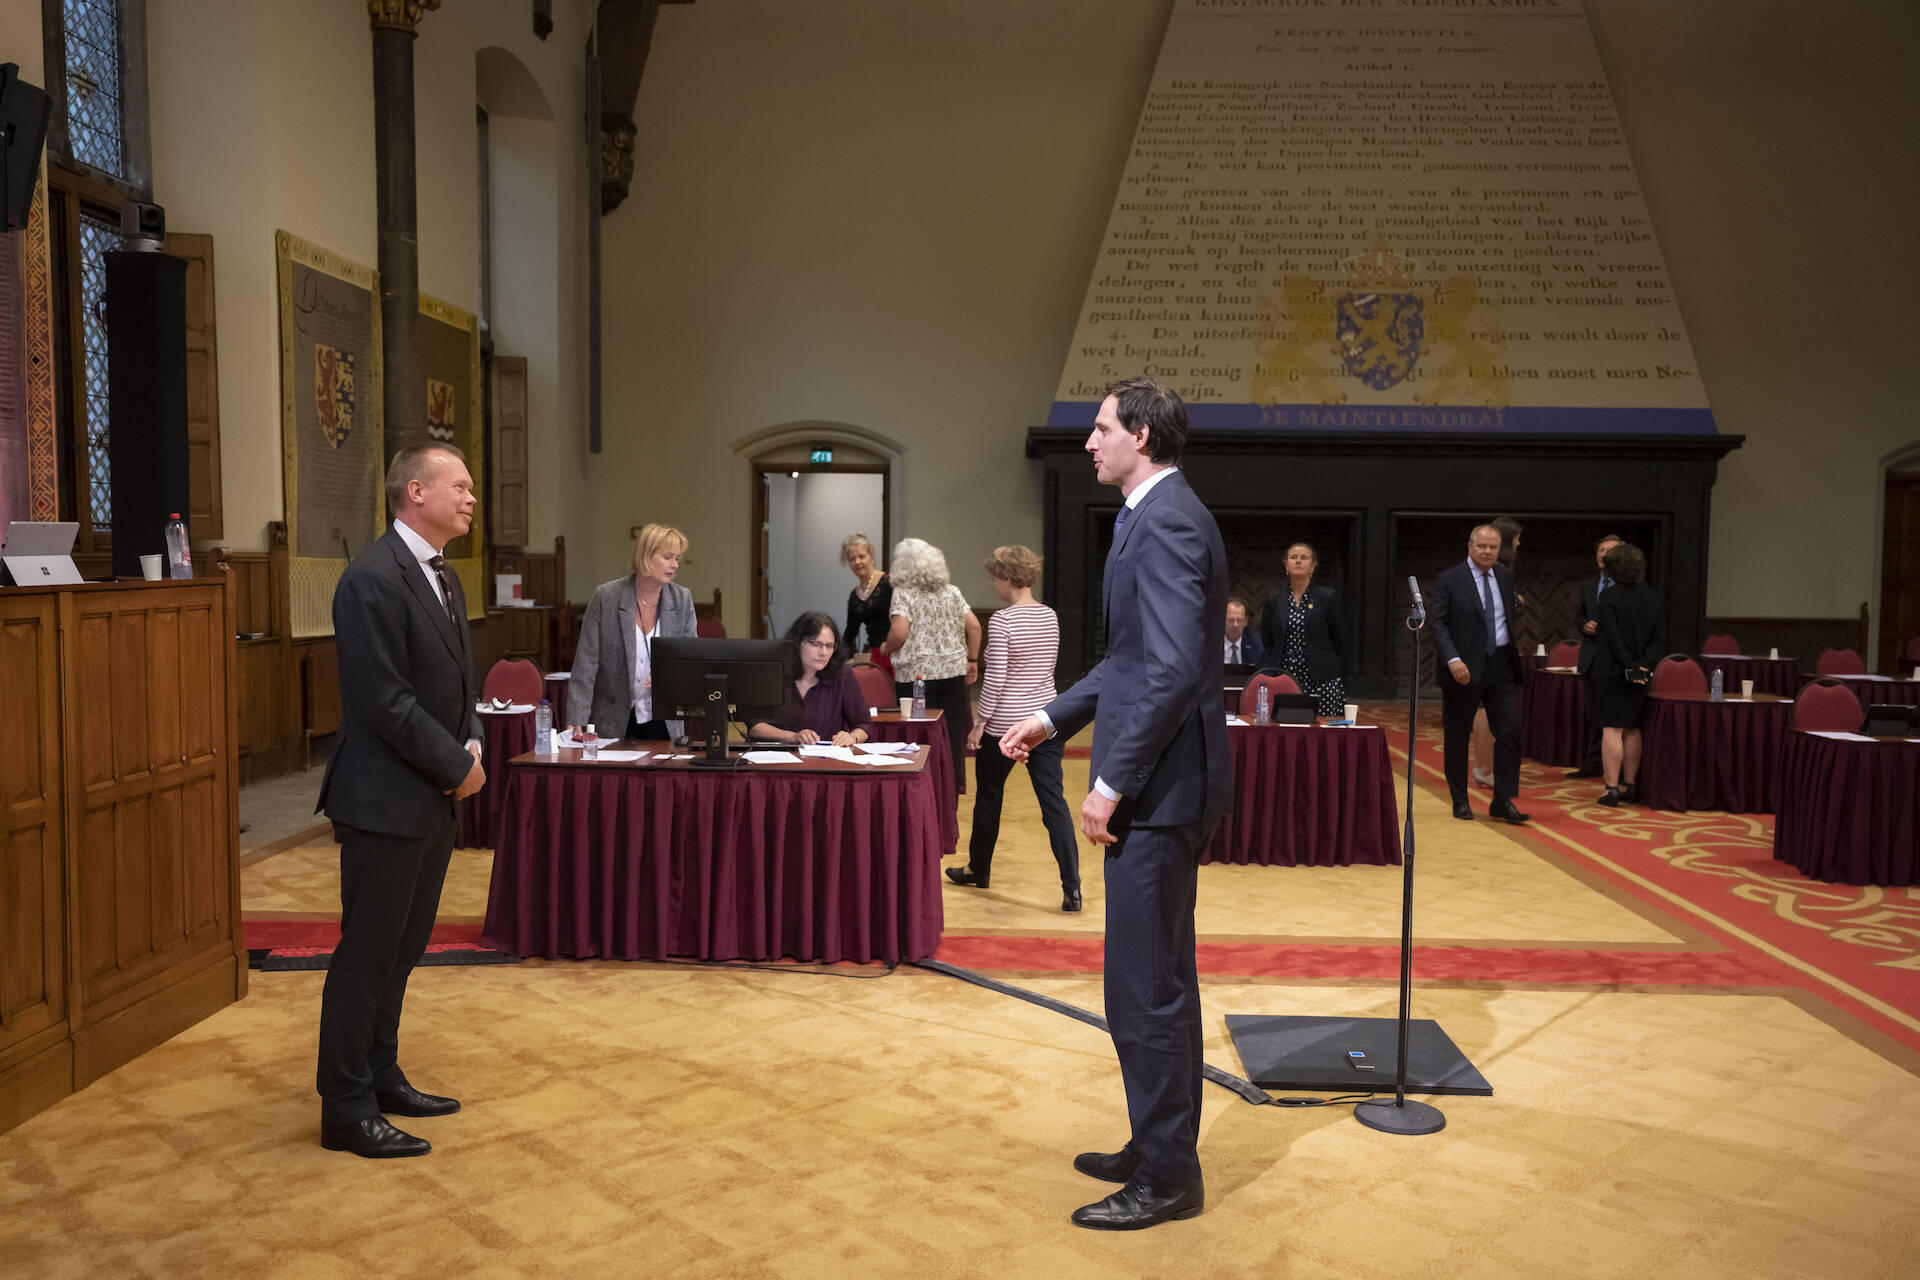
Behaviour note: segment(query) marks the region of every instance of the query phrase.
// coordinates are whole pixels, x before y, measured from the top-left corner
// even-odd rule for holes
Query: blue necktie
[[[1486,653],[1491,656],[1497,650],[1496,635],[1495,608],[1491,588],[1491,572],[1481,573],[1481,594],[1486,623]]]
[[[1120,509],[1115,518],[1113,530],[1113,541],[1117,543],[1130,513],[1131,507],[1123,505]]]
[[[1600,580],[1599,592],[1603,592],[1612,585],[1610,578],[1602,573]]]

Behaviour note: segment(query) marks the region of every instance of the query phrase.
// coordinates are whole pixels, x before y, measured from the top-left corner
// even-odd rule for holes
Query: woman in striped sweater
[[[1014,763],[1000,752],[999,739],[1009,728],[1053,700],[1056,693],[1053,676],[1059,648],[1059,626],[1053,609],[1034,601],[1032,589],[1040,574],[1041,558],[1025,546],[999,546],[984,565],[1004,606],[991,616],[985,645],[978,715],[966,744],[974,752],[976,785],[968,866],[948,868],[946,875],[956,884],[985,888],[989,883],[1005,785]],[[1057,736],[1031,749],[1027,768],[1060,873],[1064,912],[1082,909],[1075,827],[1063,794],[1062,763],[1065,739]]]

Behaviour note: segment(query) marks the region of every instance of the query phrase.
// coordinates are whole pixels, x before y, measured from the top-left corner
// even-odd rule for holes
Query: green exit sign
[[[816,464],[831,464],[833,460],[833,449],[825,447],[814,447],[811,452],[810,462]]]

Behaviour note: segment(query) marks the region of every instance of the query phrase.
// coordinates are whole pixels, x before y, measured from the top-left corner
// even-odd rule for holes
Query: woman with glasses
[[[871,727],[870,715],[856,679],[846,671],[846,657],[835,622],[824,614],[808,611],[795,620],[785,636],[798,655],[799,674],[779,723],[759,722],[749,727],[751,737],[803,746],[825,741],[844,748],[869,740]]]

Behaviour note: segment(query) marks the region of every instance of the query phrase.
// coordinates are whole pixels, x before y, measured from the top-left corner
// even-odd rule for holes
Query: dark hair
[[[1502,543],[1499,561],[1511,569],[1517,548],[1517,541],[1524,531],[1520,522],[1509,516],[1502,515],[1493,518],[1487,523],[1500,532]]]
[[[1251,608],[1247,601],[1241,597],[1236,595],[1230,595],[1226,602],[1228,606],[1239,605],[1247,616],[1251,618]]]
[[[1106,387],[1105,394],[1116,398],[1118,418],[1129,432],[1149,427],[1147,454],[1151,461],[1162,464],[1176,463],[1182,454],[1188,431],[1188,418],[1184,403],[1174,390],[1152,376],[1139,376],[1115,381]]]
[[[437,453],[444,453],[458,460],[464,466],[467,462],[464,452],[450,443],[424,442],[406,446],[397,452],[390,461],[385,480],[385,490],[390,510],[395,516],[407,509],[408,486],[413,480],[425,480],[430,455]]]
[[[834,641],[834,651],[822,674],[828,676],[838,676],[847,662],[847,651],[842,639],[840,628],[830,616],[817,612],[807,612],[800,615],[789,628],[785,637],[793,646],[797,656],[801,651],[801,646],[804,641],[815,639],[823,628],[831,631]]]
[[[1610,533],[1601,537],[1594,545],[1594,550],[1598,553],[1601,547],[1610,542],[1618,544],[1625,543],[1626,540],[1620,535]]]
[[[1647,561],[1641,550],[1624,541],[1606,551],[1603,560],[1608,576],[1619,584],[1632,584],[1644,582]]]
[[[1318,561],[1317,550],[1312,544],[1303,540],[1296,540],[1287,546],[1285,553],[1288,556],[1295,547],[1303,547],[1308,550],[1314,567],[1317,568]]]

